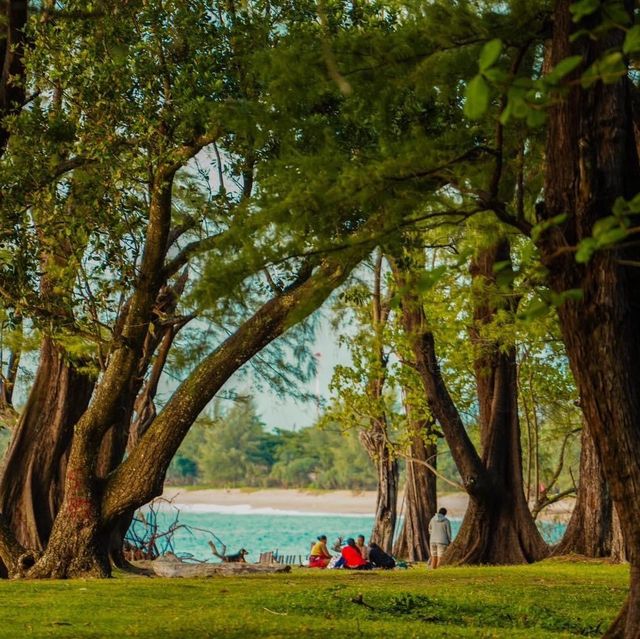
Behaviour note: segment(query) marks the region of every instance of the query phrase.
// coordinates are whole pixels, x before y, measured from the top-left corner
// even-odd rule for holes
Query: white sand
[[[176,506],[247,506],[251,508],[266,508],[289,511],[371,515],[375,514],[375,491],[306,491],[291,489],[270,489],[262,490],[240,489],[214,489],[188,490],[183,488],[167,487],[162,497],[173,501]],[[463,517],[469,499],[465,493],[449,493],[441,496],[438,501],[439,506],[447,508],[449,515],[456,518]],[[546,509],[541,515],[541,519],[556,521],[566,521],[570,515],[574,503],[574,499],[565,499]],[[399,496],[398,507],[402,507],[402,495]]]

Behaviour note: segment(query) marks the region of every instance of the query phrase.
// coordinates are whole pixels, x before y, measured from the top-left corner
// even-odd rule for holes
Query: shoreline
[[[166,487],[162,496],[179,508],[204,511],[217,507],[225,510],[235,508],[246,508],[246,513],[256,512],[283,511],[292,514],[301,514],[370,516],[374,516],[376,495],[375,491],[354,491],[342,490],[315,492],[296,489],[195,489],[179,487]],[[565,523],[569,520],[575,500],[571,498],[566,498],[548,507],[538,516],[541,521],[556,523]],[[446,493],[439,496],[438,506],[447,508],[449,515],[454,518],[463,518],[469,500],[467,494],[461,493]],[[401,492],[398,499],[398,509],[400,515],[403,505],[403,496]]]

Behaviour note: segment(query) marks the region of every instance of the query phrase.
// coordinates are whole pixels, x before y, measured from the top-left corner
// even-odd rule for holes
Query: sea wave
[[[305,517],[337,517],[354,518],[369,517],[373,515],[372,513],[340,513],[324,511],[304,511],[298,510],[280,509],[269,507],[255,507],[249,504],[241,504],[229,505],[206,503],[193,503],[185,504],[177,502],[173,502],[169,504],[158,503],[159,510],[169,510],[176,509],[186,513],[211,513],[229,515],[255,515],[278,516]]]

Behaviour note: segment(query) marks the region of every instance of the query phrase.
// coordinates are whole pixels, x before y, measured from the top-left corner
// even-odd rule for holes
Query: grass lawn
[[[446,568],[431,572],[421,567],[402,571],[365,573],[295,569],[291,574],[171,580],[118,574],[114,579],[101,581],[77,580],[42,582],[0,581],[1,620],[0,637],[100,637],[189,638],[193,637],[240,638],[258,637],[377,638],[547,638],[599,636],[616,614],[626,595],[629,568],[598,563],[575,563],[548,561],[525,567]]]

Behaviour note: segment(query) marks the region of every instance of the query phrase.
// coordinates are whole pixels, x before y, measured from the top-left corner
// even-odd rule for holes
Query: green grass
[[[547,638],[599,636],[616,614],[626,595],[628,568],[597,563],[569,563],[549,561],[534,566],[512,567],[447,568],[432,572],[419,567],[403,571],[363,573],[298,569],[287,575],[263,575],[205,579],[173,580],[117,575],[114,579],[102,581],[77,580],[42,582],[3,581],[0,585],[1,616],[0,637],[100,637],[189,638],[193,637],[242,638],[252,637],[381,638]],[[352,601],[360,599],[372,609]]]

